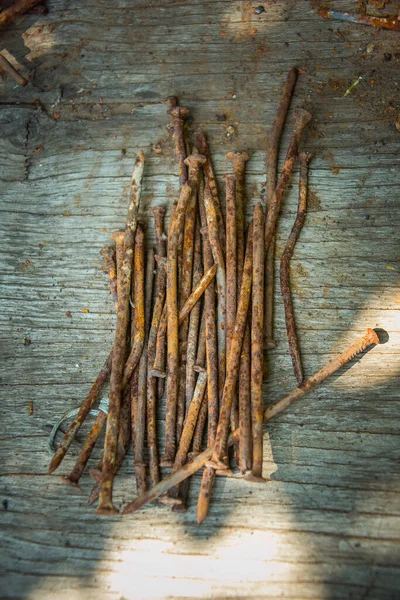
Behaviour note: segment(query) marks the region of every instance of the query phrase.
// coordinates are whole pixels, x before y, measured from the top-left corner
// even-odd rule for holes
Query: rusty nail
[[[183,225],[187,203],[191,195],[192,190],[191,185],[185,183],[182,187],[177,206],[174,215],[173,223],[170,227],[168,243],[167,278],[167,328],[168,332],[167,341],[167,390],[165,432],[165,446],[163,458],[160,464],[164,466],[172,466],[175,455],[176,441],[176,423],[178,398],[179,366],[179,324],[178,301],[178,266],[177,262],[179,238]]]
[[[129,446],[131,434],[130,411],[130,396],[129,389],[126,389],[123,394],[121,403],[120,420],[117,447],[117,454],[114,469],[114,475],[117,473],[122,463]],[[91,505],[98,499],[101,487],[102,466],[102,462],[101,460],[96,469],[91,469],[89,472],[92,478],[94,478],[96,482],[89,495],[88,504]],[[99,424],[98,436],[100,435],[101,429],[100,430],[101,422]]]
[[[166,284],[166,258],[158,255],[156,257],[158,266],[157,279],[157,296],[154,307],[150,332],[149,335],[147,355],[148,359],[147,390],[147,434],[149,454],[149,472],[152,486],[159,482],[159,473],[158,454],[156,425],[157,417],[157,378],[153,376],[151,370],[154,364],[156,350],[157,334],[165,302]]]
[[[197,137],[197,142],[200,153],[207,159],[203,166],[206,182],[210,189],[213,202],[217,216],[219,237],[223,251],[224,251],[226,246],[225,233],[225,227],[223,214],[219,197],[217,182],[211,160],[210,152],[205,134],[202,131]]]
[[[238,447],[238,466],[242,473],[251,470],[252,462],[252,444],[251,421],[251,338],[249,318],[248,314],[243,342],[240,362],[239,381],[239,421],[240,433]]]
[[[186,403],[186,411],[188,410],[190,402],[193,396],[196,384],[196,372],[194,368],[198,343],[200,318],[201,316],[201,303],[197,302],[190,315],[187,339],[186,379],[186,387],[185,391]],[[200,225],[197,218],[196,225],[194,248],[192,286],[193,292],[199,284],[202,278],[202,255],[201,242]]]
[[[329,18],[341,21],[350,22],[369,25],[378,28],[388,29],[398,31],[400,31],[400,21],[394,17],[378,17],[366,15],[354,14],[324,8],[320,8],[317,13],[323,18]]]
[[[203,310],[198,337],[197,354],[195,362],[193,369],[198,373],[206,371],[206,348],[205,325],[205,321],[206,317],[205,314],[205,310]]]
[[[137,226],[139,209],[142,187],[144,168],[145,159],[143,151],[140,151],[136,157],[130,186],[130,200],[128,210],[126,225],[126,234],[127,238],[124,243],[127,245],[133,245]]]
[[[168,114],[171,116],[175,142],[175,148],[178,165],[179,180],[181,188],[187,181],[188,179],[187,167],[184,161],[186,157],[186,152],[183,129],[184,121],[188,116],[189,110],[186,108],[181,107],[176,104],[168,108]]]
[[[145,291],[145,336],[142,353],[138,365],[138,389],[134,399],[138,406],[131,407],[131,414],[136,415],[132,424],[132,434],[134,441],[134,466],[138,496],[146,490],[146,466],[144,458],[144,454],[146,423],[147,376],[147,349],[150,324],[150,318],[152,306],[152,295],[154,275],[154,250],[150,249],[147,255],[146,260]]]
[[[280,281],[282,296],[284,304],[286,327],[290,353],[292,360],[294,372],[298,383],[302,383],[303,379],[303,373],[302,364],[298,340],[290,288],[290,261],[293,254],[295,245],[300,235],[306,216],[308,175],[309,163],[313,155],[304,151],[299,154],[300,169],[299,188],[299,199],[296,219],[281,257],[280,270]]]
[[[197,205],[197,191],[201,173],[201,166],[205,163],[205,159],[202,155],[193,153],[184,160],[185,164],[188,168],[188,175],[192,188],[191,195],[187,203],[185,217],[181,264],[180,295],[180,300],[179,304],[182,308],[190,295],[192,285],[192,279]],[[176,423],[176,437],[178,441],[182,432],[186,409],[186,371],[187,349],[187,342],[189,326],[189,320],[185,319],[180,325],[179,330],[179,384]]]
[[[62,478],[63,482],[74,487],[78,487],[78,483],[83,473],[85,467],[90,457],[94,447],[107,420],[107,414],[102,411],[100,411],[96,418],[86,439],[82,447],[81,451],[75,464],[69,475]]]
[[[130,312],[130,306],[129,302],[131,283],[133,256],[132,246],[125,245],[125,252],[121,270],[118,274],[118,298],[116,328],[112,361],[112,366],[110,382],[109,403],[104,449],[101,485],[98,507],[95,514],[106,516],[117,512],[112,503],[112,492],[117,450],[118,435],[124,365],[127,348],[127,336]]]
[[[17,0],[13,5],[8,8],[3,10],[0,14],[0,27],[2,27],[11,20],[15,19],[14,18],[23,14],[40,2],[42,0]]]
[[[223,175],[226,183],[226,353],[229,357],[231,341],[235,324],[237,304],[237,228],[236,205],[236,195],[237,179],[236,175]],[[231,422],[231,429],[235,430],[239,425],[237,399],[236,390],[232,399]]]
[[[297,69],[291,68],[288,73],[283,89],[281,97],[273,124],[269,134],[266,159],[266,199],[267,219],[268,217],[268,208],[271,203],[276,185],[276,176],[279,147],[283,128],[292,98],[297,78]],[[264,330],[265,348],[266,350],[275,348],[273,327],[274,277],[275,235],[275,233],[272,238],[270,246],[267,253],[265,267],[265,303]]]
[[[222,398],[226,369],[226,274],[225,261],[219,236],[215,209],[211,195],[210,188],[206,185],[204,192],[204,203],[207,221],[208,232],[209,240],[214,260],[217,266],[217,271],[216,275],[218,295],[217,312],[217,317],[218,325],[217,329],[218,349],[219,383],[219,390],[220,398]]]
[[[72,422],[57,450],[52,458],[47,472],[50,474],[58,468],[86,417],[96,401],[103,386],[106,382],[111,372],[112,359],[113,351],[111,351],[84,401],[83,402],[77,415]]]
[[[117,271],[115,253],[114,249],[109,247],[105,247],[99,252],[104,259],[104,264],[103,271],[108,273],[109,279],[109,284],[110,290],[114,303],[116,304],[118,300],[117,287]]]
[[[133,313],[133,323],[134,333],[132,345],[130,353],[124,368],[122,383],[122,390],[128,384],[133,372],[139,361],[142,354],[145,334],[145,305],[144,301],[145,295],[145,291],[144,287],[145,283],[144,236],[144,231],[142,225],[138,224],[136,232],[134,249],[133,304],[135,309]]]
[[[168,323],[167,314],[168,316],[167,307],[167,303],[165,302],[162,313],[157,332],[156,350],[155,355],[154,362],[151,370],[150,375],[159,378],[166,378],[166,351],[167,329],[167,321]]]
[[[235,389],[238,375],[241,351],[246,323],[247,313],[249,308],[252,284],[253,246],[253,237],[252,224],[249,229],[242,280],[242,284],[239,298],[234,333],[232,337],[230,353],[228,357],[228,364],[227,373],[220,410],[218,425],[214,446],[213,456],[209,466],[215,468],[226,468],[222,460],[228,433],[233,393]]]
[[[278,401],[271,405],[264,411],[263,420],[267,422],[306,394],[314,389],[355,357],[363,352],[372,345],[379,344],[379,337],[373,329],[368,329],[365,335],[357,340],[340,355],[335,359],[331,361],[303,383],[291,391]],[[213,447],[209,446],[206,450],[199,454],[194,456],[192,460],[163,480],[141,497],[136,499],[127,505],[122,513],[126,514],[134,512],[166,493],[170,488],[177,485],[192,475],[204,466],[210,459],[213,453]],[[239,437],[239,431],[237,430],[230,435],[227,445],[232,445]]]
[[[161,257],[166,257],[167,243],[166,245],[167,238],[164,232],[164,219],[166,212],[165,206],[156,206],[152,208],[155,225],[156,240],[157,250],[157,255]]]
[[[282,200],[292,173],[298,152],[299,143],[305,127],[312,117],[312,114],[303,109],[295,109],[294,113],[295,123],[289,144],[283,168],[277,184],[268,207],[267,217],[265,223],[265,252],[267,252],[271,243],[272,238],[275,232],[277,220],[279,213]]]
[[[252,424],[252,439],[253,453],[251,474],[246,477],[254,481],[265,481],[262,477],[263,442],[263,402],[262,393],[263,371],[263,329],[264,307],[264,215],[261,203],[258,203],[255,208],[253,218],[253,266],[252,289],[251,336],[251,402]]]

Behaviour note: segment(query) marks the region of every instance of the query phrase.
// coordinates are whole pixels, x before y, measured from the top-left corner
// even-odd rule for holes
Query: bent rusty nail
[[[108,273],[110,290],[113,302],[116,304],[118,300],[117,287],[117,271],[115,253],[115,249],[108,247],[104,247],[100,252],[101,256],[103,257],[104,261],[103,271]]]
[[[237,304],[237,230],[236,207],[236,192],[237,180],[236,175],[224,175],[224,179],[226,183],[226,285],[226,354],[229,356],[231,341],[235,324]],[[237,398],[236,390],[232,402],[232,408],[230,417],[231,425],[231,429],[235,430],[239,425]]]
[[[134,334],[133,341],[130,353],[124,368],[122,383],[122,390],[127,386],[134,370],[138,363],[142,354],[145,335],[145,310],[144,301],[145,293],[144,289],[145,281],[144,246],[144,231],[142,226],[138,223],[136,232],[134,249],[133,302],[135,309],[133,313],[134,325]]]
[[[188,168],[188,176],[192,187],[192,191],[186,207],[182,252],[182,258],[180,262],[182,269],[180,283],[180,297],[179,306],[183,307],[191,292],[192,286],[192,279],[195,235],[197,204],[197,191],[201,173],[201,166],[205,163],[205,158],[199,154],[193,153],[184,160],[185,164]],[[187,350],[187,342],[189,326],[189,320],[185,319],[180,325],[179,330],[179,384],[176,423],[176,437],[179,441],[182,431],[186,408],[186,372]]]
[[[295,123],[289,144],[283,168],[269,205],[265,226],[265,252],[267,252],[271,243],[275,231],[282,200],[292,173],[298,152],[299,143],[304,130],[313,115],[303,109],[295,109],[294,114]]]
[[[222,398],[226,369],[226,272],[225,261],[218,232],[216,214],[211,195],[210,188],[206,185],[204,192],[204,203],[206,215],[209,240],[214,260],[217,266],[216,280],[217,278],[218,301],[217,305],[218,325],[217,331],[218,349],[219,383],[219,390],[220,398]]]
[[[118,296],[117,315],[110,383],[109,404],[104,449],[101,485],[98,507],[95,514],[106,516],[119,512],[113,507],[112,498],[112,492],[116,458],[122,386],[124,367],[124,360],[126,356],[127,344],[127,334],[129,322],[130,310],[129,299],[130,295],[133,254],[132,246],[127,246],[126,241],[131,236],[126,236],[125,243],[125,254],[121,270],[118,274]]]
[[[0,66],[22,87],[28,85],[28,80],[23,77],[6,58],[3,54],[0,53]],[[0,13],[0,19],[2,14]]]
[[[303,379],[303,371],[301,358],[290,289],[290,261],[294,251],[295,245],[300,235],[306,217],[307,201],[307,191],[309,163],[313,155],[304,151],[299,154],[300,169],[299,188],[299,199],[296,219],[281,257],[280,270],[280,283],[285,312],[286,327],[290,353],[293,365],[294,373],[298,383],[302,383]]]
[[[291,391],[278,401],[272,404],[265,409],[263,417],[264,423],[268,421],[287,408],[306,394],[314,389],[332,375],[352,360],[352,359],[366,350],[371,346],[379,343],[379,337],[373,329],[368,329],[365,335],[357,340],[340,355],[331,361],[299,386]],[[170,488],[178,484],[195,473],[205,465],[210,459],[213,453],[213,447],[209,446],[206,450],[196,456],[177,471],[163,480],[141,497],[137,498],[125,506],[123,513],[128,514],[136,511],[156,499],[161,495],[166,493]],[[232,445],[239,436],[239,431],[237,430],[230,435],[227,445]]]
[[[202,131],[197,137],[197,142],[200,153],[207,159],[203,166],[203,170],[205,175],[206,181],[210,189],[213,202],[217,217],[219,237],[223,251],[225,250],[226,242],[225,223],[220,201],[216,177],[213,169],[210,152],[205,134]]]
[[[8,8],[3,10],[0,14],[0,27],[2,27],[15,18],[27,12],[31,8],[38,4],[42,0],[17,0],[13,5]]]
[[[291,102],[297,78],[297,69],[291,68],[287,75],[278,107],[272,127],[269,133],[269,138],[267,144],[266,167],[266,217],[268,220],[268,208],[271,203],[276,185],[276,175],[280,142],[283,129]],[[265,300],[264,323],[264,344],[266,350],[275,348],[273,325],[274,301],[274,267],[275,245],[275,233],[266,256],[265,269]]]
[[[163,458],[160,464],[164,466],[172,466],[175,455],[176,441],[176,423],[178,396],[179,366],[179,326],[178,321],[179,317],[178,310],[178,267],[177,263],[179,236],[182,229],[187,203],[191,195],[192,188],[190,184],[185,183],[182,187],[175,213],[173,223],[170,227],[168,243],[167,278],[167,292],[166,296],[167,312],[167,327],[168,331],[167,342],[167,389],[165,435],[165,446]]]
[[[111,239],[115,242],[116,246],[115,250],[116,252],[116,256],[117,278],[117,289],[118,287],[118,273],[122,270],[122,266],[124,257],[125,247],[125,232],[117,230],[111,233]]]
[[[251,402],[252,424],[252,441],[253,453],[251,474],[246,477],[252,481],[265,481],[262,477],[263,443],[263,402],[262,393],[263,371],[263,329],[264,307],[264,215],[261,203],[258,203],[255,208],[253,218],[253,261],[252,294],[251,333]]]
[[[139,361],[138,368],[138,380],[137,407],[135,411],[135,415],[136,419],[132,425],[132,434],[134,437],[134,466],[137,489],[137,494],[140,495],[146,490],[146,467],[144,454],[146,423],[147,376],[147,350],[151,311],[152,307],[152,295],[154,275],[154,249],[149,249],[146,259],[145,294],[145,335],[142,354]]]
[[[171,116],[175,142],[175,148],[178,166],[179,181],[181,188],[188,180],[188,173],[186,163],[185,165],[186,152],[183,129],[185,120],[189,114],[189,109],[178,106],[177,104],[171,105],[168,109],[168,114]]]
[[[47,472],[50,474],[56,470],[61,463],[71,444],[88,414],[96,401],[103,386],[110,376],[111,370],[113,351],[111,351],[84,401],[81,406],[78,413],[72,422],[65,434],[63,439],[52,458]]]
[[[199,332],[198,339],[197,354],[195,362],[193,369],[198,373],[206,371],[206,347],[205,326],[206,328],[205,321],[206,317],[205,316],[205,309],[203,311],[201,319]]]

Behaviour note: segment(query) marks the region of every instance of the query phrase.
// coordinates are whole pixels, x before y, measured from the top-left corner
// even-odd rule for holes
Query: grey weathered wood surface
[[[319,19],[308,2],[159,1],[50,0],[48,16],[27,15],[1,32],[3,46],[15,56],[30,85],[15,89],[12,80],[0,82],[1,256],[1,401],[2,598],[57,599],[197,597],[373,599],[399,598],[400,579],[399,373],[400,369],[399,282],[399,133],[393,125],[398,114],[399,38],[397,33]],[[264,180],[265,130],[272,122],[285,73],[292,64],[302,68],[293,105],[311,107],[316,118],[303,147],[315,153],[311,171],[311,205],[292,265],[296,311],[305,370],[309,376],[370,326],[386,329],[390,339],[269,424],[265,434],[265,473],[272,478],[266,485],[251,485],[240,480],[218,479],[208,521],[199,528],[195,522],[195,501],[200,479],[193,479],[190,510],[183,516],[156,505],[128,518],[98,519],[86,502],[91,482],[85,475],[81,494],[61,484],[58,474],[47,476],[46,438],[56,417],[81,402],[111,345],[115,318],[98,250],[109,241],[109,233],[124,223],[130,174],[136,152],[141,147],[147,154],[143,216],[153,203],[168,203],[177,196],[177,172],[163,99],[173,93],[192,110],[194,132],[203,127],[209,135],[218,177],[230,167],[224,156],[231,148],[250,151],[247,187],[249,210],[260,196]],[[271,376],[265,391],[266,402],[277,399],[295,384],[286,343],[281,302],[277,296],[277,349],[271,355]],[[292,191],[285,200],[277,239],[279,256],[296,211],[296,177]],[[128,502],[135,493],[130,455],[116,481],[117,504]],[[59,471],[68,472],[78,451],[77,443]],[[364,78],[346,98],[344,92],[360,74]],[[338,1],[334,8],[354,10],[355,3]],[[253,13],[258,4],[266,8],[262,15]],[[230,138],[225,135],[230,124],[236,132]],[[159,141],[163,152],[152,153]]]

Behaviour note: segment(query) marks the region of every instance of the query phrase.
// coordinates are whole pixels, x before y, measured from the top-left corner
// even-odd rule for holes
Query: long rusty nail
[[[124,368],[122,383],[122,390],[127,386],[134,370],[138,363],[142,354],[145,335],[145,307],[144,302],[145,292],[144,288],[145,282],[144,236],[144,231],[142,226],[138,223],[136,231],[134,251],[133,302],[135,309],[133,313],[134,323],[134,334],[133,341],[130,353]]]
[[[282,200],[292,173],[298,152],[299,144],[304,130],[313,115],[303,109],[295,109],[294,113],[295,123],[289,144],[283,168],[269,205],[265,225],[265,252],[267,252],[271,243],[274,234]]]
[[[186,152],[183,129],[185,119],[188,117],[189,109],[175,105],[168,108],[168,114],[171,116],[175,142],[175,148],[178,166],[179,181],[181,188],[188,180],[188,173],[186,164],[184,163],[186,156]]]
[[[348,363],[356,356],[368,349],[372,345],[379,344],[379,337],[373,329],[368,329],[365,335],[357,340],[335,359],[331,361],[302,384],[291,391],[278,401],[270,405],[264,412],[263,421],[267,422],[306,394],[314,389],[332,375]],[[170,488],[177,485],[195,473],[205,465],[210,459],[213,453],[213,447],[209,446],[206,450],[195,456],[192,460],[163,480],[141,497],[137,498],[126,506],[123,513],[128,514],[138,510],[167,492]],[[230,435],[227,445],[232,445],[239,437],[239,431],[237,430]]]
[[[133,259],[133,247],[126,244],[127,238],[125,238],[125,253],[121,270],[118,274],[118,298],[116,328],[112,361],[112,366],[110,382],[109,403],[104,449],[102,475],[99,503],[96,514],[107,516],[118,512],[112,505],[112,492],[117,450],[118,433],[124,365],[127,347],[127,336],[130,312],[130,306],[129,302]]]
[[[251,224],[249,229],[242,280],[242,284],[239,298],[234,333],[232,337],[230,353],[228,357],[228,364],[227,373],[220,410],[218,425],[214,446],[213,456],[209,466],[216,468],[226,468],[222,460],[228,434],[233,393],[235,389],[238,375],[241,351],[246,323],[247,313],[249,308],[252,284],[253,246],[253,229]]]
[[[214,287],[211,286],[206,290],[204,310],[206,317],[206,350],[208,405],[208,425],[207,440],[209,446],[214,444],[218,424],[219,408],[219,385],[217,332],[216,313],[216,297]],[[214,469],[207,467],[203,473],[201,486],[198,499],[197,510],[197,516],[199,523],[203,520],[208,510],[209,500],[214,479]],[[202,224],[203,242],[203,257],[204,269],[213,263],[213,255],[208,232],[206,210],[204,204],[204,190],[200,190],[199,202],[200,214]],[[201,442],[200,430],[197,435],[197,444],[194,448],[194,452],[199,451]]]
[[[147,254],[146,261],[145,292],[145,336],[142,354],[139,361],[138,368],[138,379],[137,406],[132,409],[135,414],[135,419],[132,425],[132,434],[134,438],[134,468],[138,495],[141,495],[146,490],[146,467],[144,454],[146,423],[147,377],[147,350],[151,311],[152,307],[152,295],[154,275],[154,250],[150,249]]]
[[[236,206],[236,190],[237,180],[236,175],[224,175],[224,179],[226,183],[226,354],[229,356],[230,349],[236,317],[237,301],[237,229]],[[239,425],[237,398],[236,391],[232,400],[231,421],[231,429],[235,430]]]
[[[140,202],[142,187],[144,169],[145,157],[143,151],[140,151],[136,157],[130,186],[130,200],[128,208],[126,227],[126,237],[127,235],[126,244],[129,245],[133,245],[135,238],[136,230],[138,221],[138,217]]]
[[[201,318],[200,327],[198,337],[197,353],[195,363],[193,369],[198,373],[206,371],[206,352],[205,321],[206,317],[205,314],[205,310],[203,310]]]
[[[217,272],[217,268],[216,265],[212,265],[209,269],[207,269],[197,285],[193,290],[182,308],[179,313],[179,325],[183,322],[191,312],[195,306],[197,306],[199,300],[214,278]]]
[[[266,185],[266,213],[268,219],[268,209],[271,203],[276,185],[276,175],[280,142],[283,129],[291,102],[297,78],[297,69],[291,68],[287,75],[278,107],[272,127],[269,132],[266,159],[266,174],[267,178]],[[273,324],[274,308],[274,268],[275,246],[275,234],[273,235],[267,254],[265,265],[265,300],[264,323],[264,330],[265,348],[266,350],[275,348]]]
[[[122,463],[129,446],[131,435],[130,408],[130,390],[126,389],[122,395],[120,415],[120,420],[117,447],[117,453],[114,468],[114,476],[118,471]],[[101,487],[102,465],[102,460],[96,468],[89,471],[91,477],[95,479],[95,483],[89,495],[88,504],[91,505],[98,499]],[[101,421],[99,424],[99,435],[101,431]],[[102,413],[98,413],[100,418]]]
[[[103,271],[108,273],[110,290],[112,297],[113,302],[116,304],[118,300],[117,287],[117,271],[115,253],[115,249],[108,247],[104,247],[100,252],[101,256],[103,256],[104,262]]]
[[[156,240],[157,250],[157,255],[161,257],[166,257],[167,249],[167,238],[164,231],[164,219],[166,212],[165,206],[156,206],[152,208],[155,225]]]
[[[186,404],[186,413],[193,396],[196,385],[196,372],[194,369],[198,344],[200,319],[201,315],[201,303],[197,302],[190,315],[187,339],[186,377],[186,386],[185,390]],[[202,253],[201,242],[200,225],[197,218],[196,225],[194,247],[193,263],[192,292],[198,286],[202,278]]]
[[[303,371],[301,358],[290,289],[290,261],[294,251],[295,245],[300,235],[305,220],[307,204],[307,192],[309,163],[313,155],[304,151],[299,154],[300,169],[299,188],[299,199],[296,219],[281,257],[280,270],[280,281],[282,296],[284,304],[286,327],[290,353],[296,378],[300,384],[303,380]]]
[[[220,201],[217,182],[212,164],[210,152],[205,134],[202,132],[197,137],[197,142],[200,153],[207,159],[203,166],[206,181],[210,189],[215,209],[217,216],[219,237],[223,251],[225,250],[226,242],[225,223]]]
[[[17,83],[21,86],[25,86],[28,84],[28,80],[23,77],[6,58],[3,54],[0,53],[0,65]],[[1,19],[1,12],[0,17]]]
[[[71,444],[88,414],[96,401],[102,388],[110,376],[111,370],[113,350],[111,351],[106,360],[90,390],[82,404],[77,415],[72,422],[65,434],[63,439],[52,458],[48,470],[49,475],[56,470],[61,463]]]
[[[157,296],[154,307],[151,326],[149,336],[147,353],[148,361],[147,386],[147,433],[149,456],[149,472],[152,486],[159,482],[159,474],[158,453],[156,424],[157,418],[157,402],[158,398],[157,391],[157,378],[152,375],[151,371],[154,364],[156,350],[157,334],[165,301],[166,285],[166,258],[158,255],[156,257],[158,267],[157,274]]]
[[[253,240],[252,229],[250,225],[246,250],[246,254],[238,305],[234,331],[232,338],[230,351],[227,362],[226,377],[220,409],[217,429],[214,442],[214,448],[212,459],[207,465],[208,469],[226,469],[227,465],[223,461],[226,449],[232,404],[239,370],[241,351],[250,299],[252,276],[252,258]],[[197,517],[198,523],[202,523],[207,514],[214,478],[206,468],[204,473],[197,506]]]
[[[180,284],[180,307],[183,307],[189,296],[192,288],[192,278],[196,221],[197,203],[197,191],[201,173],[201,167],[204,163],[205,159],[202,155],[193,153],[184,160],[185,164],[188,168],[188,174],[192,187],[192,191],[186,207],[184,231],[181,266],[182,270]],[[179,441],[182,431],[186,408],[186,371],[187,349],[187,342],[189,326],[189,319],[185,319],[179,327],[179,385],[176,424],[176,437]]]
[[[253,481],[265,481],[262,477],[263,443],[263,402],[262,393],[263,371],[263,329],[264,307],[264,215],[261,203],[258,203],[255,208],[253,219],[253,261],[252,294],[251,335],[251,401],[252,423],[252,441],[253,453],[251,474],[247,478]]]
[[[15,18],[23,14],[40,2],[42,0],[17,0],[13,5],[8,8],[3,10],[0,14],[0,27],[2,27]]]
[[[176,441],[176,420],[177,414],[179,371],[179,333],[178,292],[178,266],[177,262],[178,254],[179,235],[183,227],[186,206],[192,191],[191,185],[185,183],[182,187],[175,213],[173,223],[170,227],[168,243],[167,278],[167,327],[168,331],[167,342],[167,390],[165,436],[165,445],[164,454],[161,462],[161,466],[172,466],[175,455]]]
[[[249,391],[250,371],[250,333],[249,326],[247,323],[243,344],[241,361],[239,371],[238,402],[235,396],[233,400],[231,416],[231,428],[238,425],[242,416],[242,424],[247,425],[242,431],[242,439],[239,448],[235,448],[235,453],[238,464],[242,469],[244,465],[249,466],[248,455],[248,440],[250,440],[250,422],[243,418],[243,416],[250,415],[250,395]],[[236,175],[236,220],[237,242],[237,298],[240,292],[244,262],[245,242],[245,195],[244,191],[245,183],[245,172],[246,164],[250,158],[248,153],[244,151],[242,152],[229,152],[226,157],[232,162],[235,175]],[[247,446],[242,442],[246,442]]]
[[[115,242],[116,246],[115,250],[116,254],[117,278],[117,287],[118,285],[118,273],[122,270],[122,266],[124,257],[125,247],[125,232],[117,230],[111,233],[111,239]]]
[[[217,311],[218,323],[217,331],[218,347],[219,387],[220,398],[222,398],[226,369],[226,272],[225,261],[222,249],[221,242],[219,238],[215,208],[211,196],[210,188],[206,185],[204,192],[204,203],[207,221],[209,240],[214,260],[217,266],[217,271],[216,275],[218,295]]]
[[[238,447],[238,466],[242,473],[250,471],[252,466],[252,442],[251,419],[251,349],[250,316],[248,314],[243,342],[240,361],[239,380],[239,421],[240,433]]]

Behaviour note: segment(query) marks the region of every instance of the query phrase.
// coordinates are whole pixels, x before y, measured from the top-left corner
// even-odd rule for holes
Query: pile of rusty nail
[[[99,464],[88,471],[95,481],[88,503],[98,501],[97,514],[106,516],[117,513],[112,500],[114,478],[132,442],[137,498],[125,507],[124,513],[132,512],[156,498],[178,512],[187,510],[189,476],[204,468],[197,506],[197,519],[200,524],[207,515],[215,476],[229,475],[236,466],[248,481],[262,482],[263,444],[263,424],[316,386],[369,346],[378,342],[377,334],[371,329],[336,359],[304,382],[289,283],[289,265],[306,213],[309,153],[299,151],[300,139],[312,115],[302,108],[294,111],[295,122],[281,175],[276,176],[279,144],[298,73],[292,68],[288,74],[274,123],[270,131],[266,162],[267,184],[266,217],[260,202],[256,203],[250,224],[245,223],[245,166],[250,156],[245,152],[228,152],[234,172],[224,176],[226,187],[226,218],[222,210],[219,191],[205,134],[200,133],[193,148],[189,144],[184,124],[189,111],[179,106],[176,97],[168,98],[168,112],[172,121],[180,184],[179,198],[171,207],[168,235],[164,233],[165,206],[153,207],[157,249],[145,250],[145,225],[138,219],[145,160],[143,151],[136,158],[130,189],[131,194],[125,230],[113,233],[115,248],[107,247],[101,251],[109,277],[110,289],[116,308],[116,328],[114,345],[92,387],[51,460],[49,473],[58,467],[109,377],[110,381],[108,413],[99,411],[71,473],[62,480],[76,488],[102,429],[106,426],[103,457]],[[273,347],[273,293],[275,233],[281,204],[297,158],[300,164],[298,212],[281,260],[280,277],[290,352],[298,387],[264,410],[262,388],[268,351]],[[165,389],[165,432],[160,437],[156,422]],[[161,467],[171,469],[171,473],[160,480]]]

